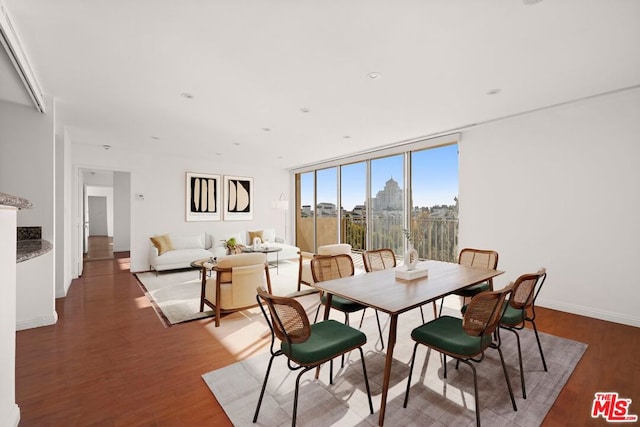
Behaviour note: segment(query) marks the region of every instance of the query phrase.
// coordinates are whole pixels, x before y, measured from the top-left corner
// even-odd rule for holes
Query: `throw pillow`
[[[250,231],[248,232],[249,236],[249,240],[248,243],[251,244],[253,243],[255,237],[261,238],[260,239],[260,243],[264,243],[263,235],[263,231],[261,230],[257,231]]]
[[[152,243],[158,250],[159,256],[166,252],[170,251],[174,249],[172,243],[168,234],[164,234],[166,235],[150,237]]]

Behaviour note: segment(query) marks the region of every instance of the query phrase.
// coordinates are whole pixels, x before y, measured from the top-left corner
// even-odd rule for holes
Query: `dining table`
[[[378,425],[383,426],[390,380],[394,348],[396,341],[398,318],[400,314],[442,298],[465,287],[484,282],[503,273],[505,271],[466,266],[455,263],[428,260],[419,262],[415,268],[419,270],[427,270],[427,276],[409,280],[397,277],[396,270],[405,268],[404,266],[361,274],[315,283],[314,287],[326,293],[327,299],[325,305],[324,319],[329,319],[332,296],[336,295],[388,314],[390,318],[388,339],[386,354]]]

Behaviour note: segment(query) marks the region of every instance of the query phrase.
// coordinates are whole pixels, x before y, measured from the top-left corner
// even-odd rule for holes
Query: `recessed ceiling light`
[[[352,138],[348,135],[343,136],[344,139],[348,139]]]
[[[304,107],[300,109],[301,112],[306,113],[310,112],[310,109],[305,107]]]
[[[272,129],[268,128],[265,127],[261,129],[266,132],[272,131],[270,130]]]
[[[372,72],[367,75],[370,79],[377,79],[381,78],[381,73],[377,72]]]
[[[102,145],[102,147],[103,149],[108,151],[109,150],[111,149],[111,146],[106,144],[104,145]]]
[[[219,156],[223,153],[218,152],[214,153],[218,156]]]
[[[239,146],[242,145],[238,142],[234,142],[233,145]]]
[[[487,92],[487,95],[495,95],[500,93],[501,91],[501,89],[497,88],[490,90]]]
[[[278,159],[283,159],[283,156],[277,156]]]
[[[160,137],[156,136],[151,136],[151,139],[156,140],[160,140]]]
[[[182,95],[181,96],[188,99],[193,99],[194,97],[194,95],[190,93],[184,92],[180,94]]]

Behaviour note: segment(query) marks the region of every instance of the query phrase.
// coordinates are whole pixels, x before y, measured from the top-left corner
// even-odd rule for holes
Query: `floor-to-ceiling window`
[[[338,167],[316,170],[316,242],[317,246],[338,243],[339,239],[338,234],[338,211],[339,207],[338,198],[338,184],[337,177]]]
[[[400,146],[352,156],[295,171],[298,207],[296,244],[304,251],[315,252],[318,246],[339,242],[350,243],[354,251],[390,247],[399,257],[404,253],[406,245],[403,229],[410,229],[420,258],[453,261],[457,260],[458,222],[457,211],[458,179],[458,162],[457,151],[459,135],[450,135],[427,140],[417,141]]]
[[[414,241],[414,247],[418,252],[419,258],[455,262],[457,258],[458,214],[458,144],[450,145],[411,152],[411,219],[410,228]]]
[[[366,250],[367,222],[366,206],[367,194],[367,162],[359,162],[341,166],[341,181],[340,185],[341,203],[341,242],[350,244],[354,250]]]
[[[315,252],[315,221],[314,217],[315,195],[315,172],[311,172],[303,173],[296,175],[296,199],[297,203],[296,222],[296,244],[302,251],[311,252]]]
[[[403,254],[405,246],[402,232],[405,220],[405,195],[404,168],[404,154],[395,155],[371,160],[370,186],[371,192],[369,196],[370,216],[370,243],[372,248],[392,248],[396,254]]]

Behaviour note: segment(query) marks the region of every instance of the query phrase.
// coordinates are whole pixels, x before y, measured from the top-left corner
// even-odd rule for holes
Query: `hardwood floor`
[[[129,270],[129,259],[117,253],[114,260],[86,262],[83,277],[74,281],[66,297],[56,300],[58,324],[18,332],[16,356],[16,399],[21,411],[21,426],[222,426],[232,425],[201,378],[202,374],[235,362],[236,357],[223,347],[210,332],[210,319],[164,328]],[[546,309],[538,309],[539,330],[586,343],[590,346],[544,421],[545,426],[607,425],[603,419],[591,419],[590,414],[594,392],[615,390],[622,397],[632,399],[631,413],[640,415],[640,359],[636,356],[640,346],[640,329]]]
[[[84,256],[84,261],[89,261],[110,259],[114,259],[113,246],[113,238],[108,236],[89,236],[88,239],[87,252]]]

